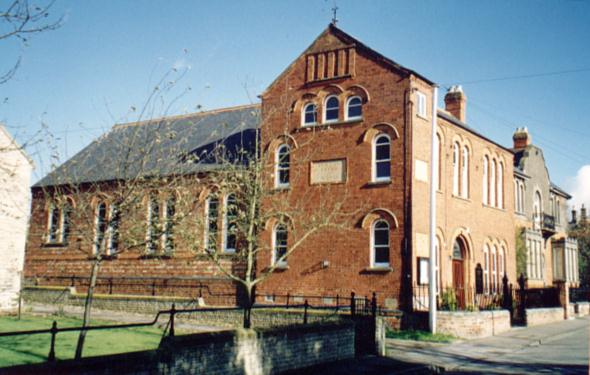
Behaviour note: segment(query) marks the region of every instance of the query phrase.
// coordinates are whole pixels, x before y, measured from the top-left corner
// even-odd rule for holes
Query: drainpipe
[[[436,301],[436,291],[437,283],[435,266],[436,260],[435,238],[436,224],[436,188],[434,178],[436,171],[435,149],[436,139],[437,106],[438,96],[438,88],[435,84],[433,91],[432,108],[432,126],[431,149],[431,160],[430,164],[431,168],[430,189],[430,236],[429,267],[429,325],[431,333],[436,333],[437,310]]]

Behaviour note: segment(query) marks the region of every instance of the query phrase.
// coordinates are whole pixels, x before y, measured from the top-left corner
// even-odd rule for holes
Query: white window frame
[[[317,105],[314,103],[308,103],[303,106],[302,112],[301,125],[304,126],[313,126],[318,124],[317,117],[318,113],[317,112]],[[307,123],[306,120],[306,111],[308,107],[314,106],[315,117],[315,121],[313,122]]]
[[[335,123],[339,121],[340,105],[340,101],[337,95],[330,95],[324,100],[323,113],[323,123],[327,124],[330,123]],[[336,119],[327,120],[328,105],[328,101],[333,98],[337,99],[338,104],[338,108],[337,106],[338,111],[338,115],[337,115]]]
[[[62,210],[52,203],[49,207],[47,221],[47,238],[46,242],[51,244],[60,243],[59,239],[61,236],[60,223],[62,220]],[[54,222],[54,216],[53,214],[57,209],[57,222]],[[51,237],[53,232],[53,238]]]
[[[108,230],[108,205],[103,200],[96,205],[95,210],[94,228],[93,245],[93,253],[97,256],[104,247],[105,249]],[[104,219],[106,227],[102,234],[102,238],[100,242],[98,242],[99,232],[99,225],[100,221],[99,216],[100,208],[101,204],[105,206],[105,215]]]
[[[219,219],[219,214],[220,202],[219,197],[215,196],[210,196],[206,198],[205,210],[204,215],[205,215],[204,238],[204,250],[209,252],[210,230],[210,203],[214,198],[217,202],[217,207],[216,220],[218,225]],[[213,252],[217,250],[218,239],[219,235],[219,228],[217,228],[216,235],[215,245],[211,252]]]
[[[281,144],[276,148],[275,157],[275,188],[288,188],[290,185],[290,169],[291,149],[288,144]],[[286,167],[281,167],[280,162],[280,156],[282,148],[286,148],[289,159],[288,166]],[[281,171],[285,171],[285,170],[289,173],[289,177],[287,183],[282,183],[280,180],[280,175]]]
[[[483,202],[485,205],[489,205],[489,186],[488,188],[489,180],[489,158],[486,154],[483,159],[483,178],[482,185],[483,193],[482,191],[483,198]]]
[[[361,97],[359,96],[352,96],[347,99],[345,109],[345,120],[347,121],[358,120],[363,118],[363,101]],[[354,99],[358,99],[360,102],[361,111],[361,115],[359,116],[349,116],[349,114],[350,102]]]
[[[171,248],[167,249],[168,235],[168,229],[172,230],[174,226],[174,222],[171,222],[171,220],[174,220],[174,217],[170,218],[168,214],[169,206],[168,208],[169,204],[172,200],[174,203],[174,208],[176,212],[176,197],[172,196],[168,196],[163,203],[163,212],[162,214],[163,218],[162,229],[161,248],[164,253],[170,253],[174,251],[175,245],[173,242]],[[175,211],[173,216],[177,215]]]
[[[391,175],[391,158],[392,144],[391,139],[389,135],[384,133],[380,133],[374,137],[372,147],[372,182],[386,182],[392,180]],[[381,138],[386,138],[388,142],[389,148],[389,157],[386,159],[381,159],[377,160],[377,140]],[[389,170],[389,176],[385,177],[377,177],[377,163],[382,163],[385,162],[389,162],[390,165]]]
[[[281,261],[278,261],[277,254],[277,230],[279,226],[284,226],[287,233],[287,244],[285,247],[285,252],[288,252],[288,227],[286,224],[282,223],[278,223],[273,226],[272,237],[272,264],[280,268],[283,267],[287,267],[288,263],[286,258]]]
[[[470,156],[468,147],[464,145],[461,154],[461,188],[460,195],[464,198],[469,198],[469,158]]]
[[[228,201],[229,197],[233,195],[235,199],[235,194],[228,194],[224,197],[223,210],[223,227],[222,232],[223,244],[222,249],[223,247],[223,252],[228,254],[232,254],[236,252],[236,248],[229,248],[227,239],[229,233],[228,232]],[[236,202],[237,205],[237,199]],[[237,241],[237,235],[236,238]]]
[[[370,241],[370,262],[371,268],[385,268],[390,266],[390,261],[386,262],[376,262],[376,256],[375,233],[376,225],[381,222],[386,223],[387,227],[387,239],[388,241],[387,246],[390,260],[391,256],[391,240],[390,236],[391,226],[386,220],[382,219],[376,219],[371,226]],[[377,245],[381,248],[385,248],[385,245]]]
[[[490,274],[489,270],[490,266],[490,252],[489,245],[485,243],[484,250],[484,265],[483,269],[484,287],[484,293],[489,295],[490,291],[490,277],[489,279]]]
[[[491,266],[492,294],[496,294],[497,292],[497,261],[497,246],[493,245],[495,246],[492,246],[491,259]]]
[[[425,118],[427,118],[426,99],[426,95],[423,93],[417,90],[416,95],[416,112],[418,116]]]
[[[496,169],[497,165],[496,160],[492,158],[491,160],[490,167],[490,172],[489,193],[489,201],[490,201],[489,205],[492,207],[496,207]]]
[[[119,242],[117,242],[117,247],[115,247],[114,241],[115,237],[119,238],[120,234],[119,230],[120,228],[120,222],[121,218],[120,213],[120,208],[117,204],[113,204],[108,207],[107,222],[107,227],[105,236],[107,240],[105,252],[108,255],[113,255],[118,250]],[[115,216],[115,210],[119,210],[118,217],[117,221],[114,220]],[[116,222],[117,228],[112,227]]]
[[[146,243],[146,254],[154,254],[157,252],[160,236],[154,236],[153,230],[159,231],[159,223],[161,211],[160,208],[160,203],[157,196],[148,196],[147,211],[147,220]],[[157,205],[158,209],[157,215],[154,216],[153,209]],[[154,224],[154,219],[157,220]]]
[[[460,179],[459,175],[460,169],[459,164],[460,166],[460,146],[458,142],[454,142],[453,147],[453,160],[452,158],[453,164],[453,195],[455,196],[459,196],[459,191]]]
[[[504,169],[503,162],[499,160],[497,168],[496,185],[497,192],[496,193],[497,204],[497,208],[503,209],[504,207],[504,193],[503,195],[504,189],[504,185],[503,181],[504,177]]]

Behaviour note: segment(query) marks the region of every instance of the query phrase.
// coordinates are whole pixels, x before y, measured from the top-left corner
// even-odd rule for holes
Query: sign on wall
[[[311,162],[310,169],[310,183],[313,184],[336,183],[342,183],[346,181],[346,159],[336,159],[338,160],[317,161]]]

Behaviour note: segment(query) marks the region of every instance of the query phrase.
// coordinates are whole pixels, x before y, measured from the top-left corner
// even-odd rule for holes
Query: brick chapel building
[[[262,149],[270,155],[269,184],[274,185],[274,199],[305,208],[310,221],[322,207],[338,204],[349,215],[347,228],[323,228],[312,235],[285,260],[279,256],[296,241],[285,226],[269,221],[259,240],[273,250],[258,256],[257,267],[261,271],[280,259],[280,267],[256,289],[270,303],[276,295],[306,296],[369,295],[375,291],[380,304],[391,308],[422,309],[427,298],[417,292],[428,284],[430,182],[436,186],[436,282],[440,289],[451,287],[466,292],[460,303],[471,304],[466,294],[497,294],[504,274],[512,284],[516,279],[513,151],[476,132],[467,123],[467,98],[460,87],[454,87],[445,95],[445,108],[432,113],[434,83],[423,76],[388,59],[331,24],[322,34],[276,78],[261,96],[261,104],[116,126],[108,133],[32,187],[33,197],[32,217],[26,254],[25,273],[29,285],[69,285],[75,278],[89,275],[89,260],[98,247],[127,246],[126,239],[114,236],[106,222],[117,220],[117,228],[124,228],[127,221],[143,222],[146,242],[105,260],[100,275],[106,279],[102,292],[115,288],[118,294],[143,293],[137,284],[148,285],[166,277],[168,287],[179,280],[194,282],[190,289],[168,289],[171,294],[193,296],[196,290],[207,304],[239,303],[235,285],[216,269],[206,256],[178,241],[172,248],[171,236],[152,240],[149,226],[156,221],[165,226],[182,197],[169,198],[152,186],[133,212],[120,213],[108,197],[127,178],[109,164],[121,150],[122,140],[143,139],[163,138],[156,151],[134,150],[155,160],[172,159],[186,161],[186,157],[223,139],[260,137]],[[210,195],[214,189],[205,183],[210,166],[189,166],[185,168],[187,188],[199,203],[193,214],[206,217],[204,226],[191,229],[202,239],[221,238],[215,245],[200,248],[223,253],[222,262],[236,262],[232,255],[241,250],[229,233],[226,205],[235,197]],[[72,201],[61,189],[67,181],[81,187],[88,196],[88,205]],[[69,218],[77,208],[87,210],[94,219],[83,223]],[[434,149],[430,141],[432,116],[436,116],[437,131]],[[435,176],[430,175],[431,152],[436,154]],[[112,283],[113,278],[127,278],[127,285]],[[166,174],[165,169],[155,168],[150,174]],[[92,233],[91,239],[83,238],[82,233]],[[74,179],[60,179],[64,174]]]

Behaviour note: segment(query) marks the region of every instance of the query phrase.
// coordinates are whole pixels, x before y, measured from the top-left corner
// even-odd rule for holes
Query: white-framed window
[[[272,246],[273,250],[273,255],[272,260],[273,264],[279,267],[283,267],[287,265],[287,258],[280,259],[285,256],[288,250],[288,229],[286,225],[282,223],[279,223],[274,226],[273,231],[273,236],[272,238],[273,242]]]
[[[492,293],[496,294],[497,290],[497,247],[493,245],[492,249],[491,258],[491,283]]]
[[[426,103],[426,95],[423,93],[418,91],[417,93],[416,91],[416,107],[417,115],[418,115],[425,118],[427,116]]]
[[[459,196],[459,169],[460,159],[459,161],[460,155],[460,147],[458,142],[453,143],[453,195],[458,196]]]
[[[225,197],[224,222],[224,244],[223,248],[225,253],[233,253],[236,251],[237,233],[237,223],[236,223],[238,211],[237,202],[236,198],[234,194],[230,194]]]
[[[469,151],[467,147],[463,146],[462,154],[461,169],[461,189],[460,193],[463,198],[469,198]]]
[[[441,187],[441,164],[442,166],[441,159],[441,136],[437,132],[435,139],[434,149],[435,155],[434,159],[436,164],[434,170],[434,185],[438,190],[442,190]]]
[[[176,210],[176,199],[174,196],[170,196],[165,202],[164,215],[163,239],[162,243],[163,251],[167,253],[171,253],[174,249],[174,230]]]
[[[354,120],[361,119],[362,117],[362,100],[361,98],[357,96],[353,96],[353,97],[348,98],[346,105],[346,120]]]
[[[324,113],[324,123],[337,122],[339,118],[339,101],[337,96],[330,96],[325,100]]]
[[[303,107],[302,116],[302,125],[304,126],[315,125],[317,124],[317,106],[313,103],[308,103]]]
[[[542,213],[542,199],[541,195],[539,191],[536,191],[534,195],[533,206],[533,223],[534,229],[540,230],[541,229],[542,217],[541,219]]]
[[[487,293],[486,294],[490,292],[489,274],[490,260],[490,254],[489,245],[486,244],[484,247],[484,260],[483,275],[484,293]]]
[[[286,144],[281,144],[277,149],[275,159],[275,187],[280,188],[284,188],[289,186],[290,180],[290,147]]]
[[[62,244],[66,242],[69,234],[70,224],[70,219],[72,207],[68,201],[59,206],[55,204],[51,204],[48,211],[46,242],[50,244]]]
[[[160,223],[160,207],[158,199],[156,195],[150,195],[148,203],[147,218],[146,248],[146,254],[153,254],[157,253],[160,234],[159,221]]]
[[[107,255],[114,255],[118,251],[119,245],[119,239],[120,235],[119,230],[120,227],[121,213],[119,204],[114,203],[110,207],[108,223],[108,245],[106,251]]]
[[[429,283],[429,258],[423,257],[418,257],[418,284],[421,285],[428,285]]]
[[[497,207],[500,208],[504,208],[504,201],[503,203],[504,196],[503,192],[504,188],[503,177],[504,179],[503,172],[504,172],[503,163],[500,161],[498,164],[497,175],[497,179],[496,177],[497,182],[496,186],[497,190]]]
[[[496,189],[496,162],[493,158],[490,164],[490,170],[489,191],[489,205],[493,207],[496,206],[496,193],[495,195]]]
[[[371,267],[388,267],[390,263],[389,262],[390,245],[389,236],[389,225],[387,221],[381,219],[374,222],[372,226],[371,237]]]
[[[498,258],[498,268],[499,280],[499,285],[503,285],[502,281],[505,273],[505,256],[506,252],[504,247],[502,246],[499,251]]]
[[[489,205],[489,192],[488,188],[489,180],[489,158],[486,154],[483,159],[483,179],[482,183],[483,193],[482,192],[483,198],[483,203],[487,205]]]
[[[99,202],[95,209],[95,215],[94,246],[93,245],[94,254],[98,254],[105,250],[105,243],[107,227],[107,206],[105,202]]]
[[[214,196],[210,196],[207,200],[205,208],[205,227],[204,246],[205,250],[211,252],[215,252],[217,247],[218,237],[218,228],[219,206],[219,201],[218,197]]]
[[[391,142],[390,137],[386,134],[380,134],[375,137],[373,144],[373,165],[372,172],[373,181],[389,181],[391,178]]]

